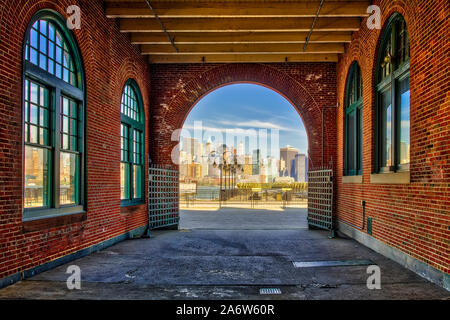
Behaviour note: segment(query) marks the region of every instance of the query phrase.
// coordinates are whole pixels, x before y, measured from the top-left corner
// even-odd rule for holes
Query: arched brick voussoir
[[[171,151],[178,141],[171,141],[172,133],[183,126],[185,120],[189,113],[204,96],[220,87],[236,83],[252,83],[272,89],[286,98],[293,106],[302,118],[308,135],[309,151],[314,163],[317,164],[321,162],[322,133],[322,107],[335,105],[335,92],[326,94],[318,92],[327,87],[322,84],[324,80],[323,70],[318,71],[317,64],[291,64],[287,65],[279,64],[224,64],[212,66],[208,65],[187,66],[183,65],[173,66],[175,70],[163,69],[151,73],[156,76],[152,78],[152,117],[153,135],[152,139],[155,143],[155,147],[151,153],[152,160],[158,163],[171,164]],[[334,124],[325,129],[325,145],[333,146]],[[323,69],[332,74],[332,82],[335,82],[335,64],[329,64]],[[333,89],[333,84],[327,89]]]

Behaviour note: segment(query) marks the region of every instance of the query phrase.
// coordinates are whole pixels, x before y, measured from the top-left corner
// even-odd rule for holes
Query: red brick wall
[[[337,74],[337,94],[340,107],[337,114],[338,150],[338,184],[337,213],[339,218],[359,226],[362,224],[362,213],[361,200],[366,200],[366,215],[373,218],[373,236],[378,239],[444,272],[450,273],[450,173],[449,153],[450,110],[449,95],[450,84],[449,43],[449,22],[450,6],[448,0],[414,0],[390,1],[372,1],[382,9],[382,26],[386,23],[388,18],[395,12],[401,13],[406,21],[410,38],[411,58],[410,62],[411,114],[411,183],[407,185],[375,185],[370,183],[370,176],[374,171],[374,78],[375,62],[381,30],[369,30],[364,19],[360,31],[353,35],[353,40],[339,60]],[[350,65],[355,59],[359,63],[363,77],[363,184],[342,184],[344,145],[344,110],[345,84]]]
[[[151,148],[150,156],[155,163],[166,164],[171,164],[171,151],[177,143],[171,141],[172,131],[181,128],[189,112],[202,97],[212,91],[222,86],[234,83],[253,83],[265,86],[272,89],[281,94],[290,101],[302,117],[308,135],[310,154],[314,166],[320,166],[322,161],[322,107],[336,105],[336,63],[290,63],[286,64],[189,64],[151,65],[151,79],[152,83],[151,92],[152,141],[155,141],[154,148]],[[324,163],[328,163],[332,157],[336,159],[335,147],[336,143],[335,110],[327,109],[325,114],[324,139]],[[278,111],[274,108],[274,114]]]
[[[120,100],[123,87],[128,78],[134,78],[140,86],[146,110],[148,114],[150,80],[149,75],[149,66],[136,47],[132,46],[127,36],[120,33],[116,22],[106,19],[102,1],[98,0],[89,1],[63,0],[48,1],[40,0],[11,0],[0,2],[0,267],[0,278],[19,272],[63,256],[145,225],[147,224],[146,204],[120,210]],[[68,218],[64,221],[52,219],[25,226],[22,222],[22,108],[21,104],[22,82],[22,52],[23,38],[28,24],[33,15],[41,9],[54,9],[65,17],[67,5],[79,4],[82,14],[82,29],[73,31],[82,56],[86,78],[86,114],[87,132],[86,136],[87,202],[87,219],[80,222],[80,218]]]
[[[373,236],[441,270],[449,272],[450,211],[449,178],[449,65],[448,25],[449,5],[447,0],[381,1],[383,24],[394,11],[402,13],[407,23],[411,40],[411,184],[402,186],[369,184],[373,168],[374,117],[373,70],[380,31],[366,30],[365,21],[337,65],[332,63],[246,64],[209,65],[196,64],[155,65],[150,67],[125,35],[120,34],[116,23],[105,18],[102,0],[78,1],[11,0],[0,2],[0,278],[22,271],[147,224],[145,205],[121,210],[119,170],[120,156],[120,99],[122,87],[128,78],[135,78],[141,89],[146,109],[148,129],[146,136],[152,138],[147,147],[153,162],[170,164],[170,152],[177,142],[171,142],[171,132],[181,127],[189,111],[202,96],[223,85],[239,82],[257,83],[274,89],[291,101],[302,117],[308,134],[311,157],[314,165],[322,165],[321,110],[340,102],[339,110],[326,110],[325,127],[325,164],[332,158],[337,166],[337,213],[339,218],[355,224],[361,224],[360,199],[367,202],[366,214],[374,219]],[[21,111],[23,37],[29,20],[39,9],[51,8],[65,15],[65,7],[78,3],[82,10],[82,29],[75,32],[85,66],[87,99],[87,220],[49,221],[24,228],[22,221],[22,127]],[[343,117],[344,87],[350,63],[357,59],[363,72],[364,90],[364,162],[363,185],[342,184],[343,158]]]

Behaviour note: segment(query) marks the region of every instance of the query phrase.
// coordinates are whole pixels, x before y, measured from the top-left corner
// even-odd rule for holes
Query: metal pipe
[[[161,28],[171,43],[176,52],[178,53],[179,51],[175,44],[173,39],[170,36],[163,24],[159,17],[153,8],[149,0],[145,0],[148,6],[151,10],[159,24]]]
[[[362,227],[357,226],[341,218],[338,218],[338,220],[343,222],[355,228],[360,230],[364,230],[365,228],[365,216],[366,218],[365,209],[365,201],[363,200],[361,204],[362,204],[363,209],[362,226]]]
[[[321,0],[318,10],[313,21],[313,23],[311,28],[307,37],[303,48],[303,52],[305,52],[311,36],[319,15],[324,2],[324,0]]]

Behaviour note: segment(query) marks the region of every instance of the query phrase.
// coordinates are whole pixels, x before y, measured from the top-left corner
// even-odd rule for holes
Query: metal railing
[[[223,190],[218,189],[207,191],[200,188],[196,192],[184,193],[180,194],[180,206],[183,208],[220,207],[264,208],[275,207],[287,208],[285,207],[306,207],[307,201],[307,190],[285,190],[277,188],[270,189],[266,189],[255,191],[251,189],[245,189]]]

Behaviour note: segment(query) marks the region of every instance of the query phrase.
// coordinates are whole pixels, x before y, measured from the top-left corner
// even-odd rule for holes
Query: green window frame
[[[395,13],[389,20],[381,38],[380,48],[376,72],[376,145],[375,166],[376,172],[381,173],[401,171],[408,171],[410,166],[410,91],[409,83],[410,71],[410,54],[409,37],[405,20],[400,14]]]
[[[22,219],[26,221],[54,216],[84,212],[84,103],[85,99],[82,62],[78,49],[71,31],[67,29],[65,19],[52,10],[42,10],[35,15],[29,24],[24,41],[23,66],[23,136],[24,146],[23,215]]]
[[[358,175],[362,175],[363,165],[363,89],[361,71],[358,63],[355,60],[350,67],[346,87],[345,110],[345,136],[344,175],[349,176]]]
[[[124,87],[121,99],[121,156],[120,173],[121,205],[124,206],[140,204],[145,202],[144,192],[145,170],[144,158],[145,146],[145,131],[144,124],[143,101],[139,88],[136,81],[129,79]]]

